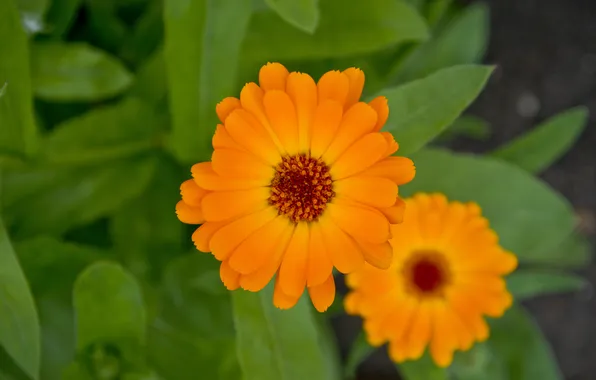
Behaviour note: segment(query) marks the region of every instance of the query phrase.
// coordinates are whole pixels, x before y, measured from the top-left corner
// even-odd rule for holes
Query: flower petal
[[[377,113],[377,123],[375,124],[374,131],[380,131],[385,124],[388,118],[389,114],[389,109],[388,105],[387,98],[383,96],[378,96],[368,103]]]
[[[226,120],[225,127],[230,136],[242,147],[249,152],[260,158],[269,165],[276,166],[281,160],[281,156],[275,144],[268,133],[248,111],[242,109],[238,109],[231,113]]]
[[[199,207],[203,198],[208,192],[204,189],[200,188],[193,179],[184,181],[181,185],[180,188],[182,199],[187,205],[195,207]]]
[[[378,133],[372,133],[364,136],[347,149],[343,153],[331,167],[330,172],[334,180],[339,180],[359,173],[368,168],[376,162],[382,157],[387,146],[387,144],[383,136]]]
[[[214,234],[221,228],[227,224],[226,222],[205,222],[198,228],[195,231],[192,235],[192,240],[199,251],[207,253],[207,252],[211,252],[209,245],[211,239]]]
[[[277,90],[285,90],[286,85],[286,81],[288,77],[289,73],[287,69],[280,63],[275,62],[273,63],[268,63],[261,68],[259,72],[259,84],[262,89],[266,91]]]
[[[189,205],[182,200],[176,204],[176,213],[179,220],[184,223],[189,224],[200,224],[204,222],[204,217],[202,211],[200,207],[194,207]]]
[[[334,182],[333,187],[336,194],[340,197],[347,197],[355,201],[366,204],[370,206],[382,208],[390,207],[394,205],[398,190],[397,185],[393,182],[384,178],[374,177],[354,176]]]
[[[321,227],[318,223],[310,223],[310,240],[308,249],[309,253],[307,272],[307,286],[314,286],[319,285],[326,281],[329,275],[333,270],[333,264],[330,257],[323,238]]]
[[[309,152],[311,135],[310,131],[318,101],[317,94],[317,87],[315,82],[309,75],[296,72],[292,72],[289,76],[287,82],[287,92],[291,99],[295,105],[298,119],[298,131],[299,151],[303,153]]]
[[[361,251],[352,238],[339,228],[331,218],[324,214],[319,220],[324,242],[332,262],[339,272],[346,274],[353,272],[362,268],[365,262]]]
[[[363,171],[361,175],[366,176],[374,176],[387,178],[399,185],[408,183],[415,177],[415,166],[411,159],[404,157],[387,157],[369,167],[369,168]]]
[[[204,162],[193,165],[191,170],[193,178],[201,188],[213,191],[223,191],[249,189],[259,187],[268,186],[269,182],[262,180],[258,180],[237,178],[223,177],[219,175],[213,170],[211,162]]]
[[[235,248],[257,230],[277,216],[277,212],[272,206],[261,211],[245,216],[230,223],[224,226],[220,230],[216,231],[210,241],[210,250],[217,259],[221,261],[225,260],[232,252]]]
[[[296,110],[294,104],[289,96],[286,92],[276,90],[272,90],[265,93],[263,100],[266,115],[267,115],[271,128],[289,155],[297,154],[299,152],[298,129],[298,124]]]
[[[346,101],[349,90],[349,79],[347,75],[337,71],[329,71],[322,76],[317,83],[319,103],[326,99],[330,99],[335,101],[342,105],[342,109]]]
[[[306,285],[306,279],[307,265],[309,253],[309,229],[307,223],[297,223],[294,233],[284,254],[278,275],[279,284],[284,294],[291,296],[298,296],[302,294]]]
[[[219,148],[232,149],[241,151],[245,151],[244,147],[243,147],[234,140],[222,124],[217,124],[215,132],[212,138],[212,144],[214,149],[221,149]]]
[[[254,180],[259,180],[264,185],[268,185],[273,177],[275,171],[273,167],[264,163],[251,154],[231,149],[215,149],[212,156],[212,166],[214,171],[221,176],[226,177],[232,177],[249,179]]]
[[[223,261],[220,265],[220,278],[225,287],[229,290],[236,290],[239,286],[239,281],[240,275],[230,267],[228,261]]]
[[[274,289],[273,302],[276,307],[283,310],[292,308],[297,303],[300,298],[301,294],[298,296],[291,296],[284,293],[279,285],[279,276],[277,276],[275,282]]]
[[[391,224],[398,224],[403,222],[406,204],[401,198],[397,197],[395,202],[393,206],[386,208],[379,208],[379,210],[387,219]]]
[[[341,104],[336,101],[327,99],[320,102],[317,108],[316,108],[312,125],[310,147],[311,156],[318,159],[327,149],[336,134],[342,119],[343,113]]]
[[[226,97],[220,102],[216,106],[216,112],[220,121],[223,123],[225,123],[227,117],[236,109],[241,107],[240,100],[234,97]]]
[[[365,76],[362,70],[353,67],[345,70],[343,72],[349,79],[349,89],[344,108],[347,109],[359,101],[364,87],[365,80]]]
[[[337,226],[350,235],[358,239],[373,243],[382,244],[389,240],[391,235],[388,221],[381,213],[373,209],[345,204],[331,203],[327,205],[327,211]]]
[[[317,311],[324,312],[332,305],[335,298],[335,282],[332,274],[330,274],[327,279],[321,284],[307,288],[312,302]]]
[[[371,265],[377,268],[385,270],[389,268],[392,262],[393,256],[393,249],[390,243],[386,242],[381,244],[374,244],[360,240],[357,242],[360,247],[364,257],[365,261]]]
[[[260,187],[247,190],[240,190],[221,192],[212,192],[206,195],[202,201],[202,209],[206,220],[211,221],[222,221],[231,219],[259,211],[269,206],[267,200],[270,195],[270,190],[266,187]]]

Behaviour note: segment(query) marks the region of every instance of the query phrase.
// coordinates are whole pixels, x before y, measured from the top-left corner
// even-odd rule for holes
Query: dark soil
[[[544,173],[541,177],[570,200],[581,219],[581,228],[596,244],[596,0],[490,0],[491,18],[491,39],[485,62],[499,66],[484,92],[471,108],[469,113],[482,117],[492,125],[492,136],[487,142],[457,141],[453,148],[464,151],[484,152],[510,140],[530,129],[541,121],[573,106],[586,105],[591,113],[589,124],[574,148]],[[526,303],[551,343],[566,380],[596,380],[596,298],[591,291],[574,294],[545,296]],[[382,349],[359,367],[360,379],[399,379],[396,371]],[[349,345],[354,336],[343,332],[359,329],[359,319],[342,317],[336,320],[342,347]],[[592,284],[596,286],[596,263],[581,271]]]

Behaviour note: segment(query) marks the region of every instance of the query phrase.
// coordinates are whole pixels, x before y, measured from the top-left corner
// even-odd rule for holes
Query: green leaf
[[[591,261],[592,255],[592,246],[589,240],[585,237],[576,232],[574,232],[563,241],[551,247],[542,255],[537,255],[533,259],[533,263],[540,264],[551,264],[557,268],[567,267],[572,268],[580,268],[585,266]]]
[[[126,272],[120,265],[108,262],[97,262],[89,267],[79,275],[74,286],[73,294],[77,331],[77,351],[82,354],[86,354],[92,357],[101,353],[105,356],[105,352],[98,351],[98,347],[106,348],[115,347],[110,350],[113,355],[127,363],[142,364],[143,360],[143,349],[146,339],[146,323],[145,308],[140,287],[133,276]]]
[[[546,121],[525,134],[493,152],[492,155],[515,164],[528,171],[534,173],[538,173],[544,170],[563,155],[576,141],[586,125],[588,117],[588,111],[586,107],[578,107],[566,111]]]
[[[21,15],[22,23],[28,33],[33,34],[40,32],[45,28],[43,24],[44,16],[49,5],[49,0],[16,0],[17,7]]]
[[[557,365],[557,361],[543,335],[529,314],[519,306],[513,306],[502,318],[492,321],[491,326],[491,338],[488,342],[495,355],[503,360],[506,370],[506,378],[512,380],[538,379],[543,380],[560,380],[564,379]]]
[[[491,128],[488,122],[482,119],[469,115],[465,115],[458,118],[437,137],[437,140],[444,142],[460,136],[476,140],[484,141],[488,139],[491,133]]]
[[[151,179],[156,161],[151,157],[143,157],[125,161],[117,161],[103,164],[96,167],[83,167],[65,170],[59,170],[52,168],[43,168],[23,171],[16,170],[6,174],[4,200],[6,215],[11,223],[18,225],[18,236],[29,236],[43,233],[50,234],[60,234],[73,227],[85,224],[112,213],[127,202],[142,193]]]
[[[27,375],[36,380],[39,378],[40,360],[40,331],[37,311],[26,279],[17,259],[2,221],[0,218],[0,343],[15,362]]]
[[[360,331],[349,352],[344,369],[344,377],[347,379],[356,379],[356,373],[358,366],[370,356],[374,352],[376,348],[371,346],[367,341],[364,331]]]
[[[286,380],[297,379],[326,380],[328,371],[319,342],[321,338],[317,333],[310,307],[305,296],[300,300],[296,306],[288,310],[280,310],[274,307],[272,301],[273,288],[272,283],[260,292],[255,293],[239,290],[232,293],[232,300],[237,337],[237,344],[238,356],[245,380],[253,380],[282,379]]]
[[[15,154],[29,156],[33,154],[37,146],[37,131],[33,115],[33,110],[31,86],[31,81],[29,71],[29,57],[27,37],[22,27],[19,14],[13,0],[2,0],[0,4],[0,60],[0,87],[4,93],[0,100],[0,152],[9,151]]]
[[[149,57],[157,49],[163,38],[164,29],[163,24],[163,1],[152,0],[147,7],[147,8],[136,23],[131,35],[124,43],[120,49],[120,56],[126,61],[131,63],[136,66]]]
[[[475,343],[469,351],[455,351],[454,358],[452,365],[448,369],[450,379],[461,380],[498,380],[509,379],[506,375],[503,360],[495,354],[487,342]]]
[[[52,0],[51,5],[46,16],[46,26],[51,35],[55,39],[59,39],[67,33],[74,21],[82,0]]]
[[[134,82],[129,91],[129,95],[142,99],[155,107],[162,108],[166,108],[167,102],[167,84],[166,73],[163,49],[159,49],[142,64],[137,72]]]
[[[67,43],[47,42],[32,44],[32,72],[35,95],[41,99],[58,102],[81,101],[98,101],[113,97],[127,89],[132,82],[132,76],[118,60],[107,53],[85,43],[79,42]]]
[[[200,0],[191,2],[184,0],[165,0],[165,45],[164,49],[169,89],[169,99],[173,122],[170,147],[177,158],[184,162],[196,162],[208,158],[211,150],[211,139],[217,123],[215,108],[216,104],[227,96],[234,96],[236,74],[239,60],[239,49],[251,15],[252,5],[250,1],[225,0]]]
[[[384,90],[379,94],[386,96],[391,110],[386,126],[387,130],[393,133],[400,146],[399,155],[408,155],[421,148],[435,137],[454,121],[466,109],[482,90],[494,68],[489,66],[469,65],[463,65],[441,70],[425,78],[400,86]]]
[[[272,9],[284,20],[291,25],[309,34],[313,34],[318,25],[319,17],[318,0],[265,0],[268,6]]]
[[[391,0],[371,0],[366,2],[354,1],[346,2],[342,0],[326,0],[320,2],[320,22],[315,32],[311,34],[301,31],[286,23],[273,12],[258,12],[252,18],[243,48],[242,59],[252,62],[278,61],[302,59],[315,59],[346,56],[373,52],[401,42],[425,40],[428,36],[427,28],[423,19],[413,8],[404,2]]]
[[[447,370],[439,367],[435,364],[428,353],[427,351],[420,359],[413,361],[408,361],[401,363],[397,366],[399,372],[402,376],[404,380],[445,380],[449,379]]]
[[[544,261],[546,253],[569,236],[574,226],[574,215],[569,203],[545,184],[519,168],[501,161],[474,155],[456,154],[441,150],[425,149],[412,157],[417,169],[416,179],[399,191],[405,196],[421,191],[426,192],[443,192],[450,200],[471,201],[478,203],[482,209],[482,213],[490,222],[490,226],[498,233],[501,245],[516,254],[522,262]]]
[[[469,6],[451,22],[435,37],[426,43],[421,45],[416,49],[402,62],[395,68],[390,76],[393,82],[403,83],[424,77],[440,69],[458,65],[478,63],[484,54],[488,41],[489,22],[488,5],[481,3],[476,3]]]
[[[49,135],[44,144],[44,157],[49,163],[79,165],[102,163],[112,159],[122,158],[143,152],[159,145],[161,136],[167,123],[167,115],[158,113],[154,108],[138,99],[134,98],[128,98],[116,104],[97,108],[89,112],[58,125]]]
[[[556,293],[575,292],[585,287],[589,284],[585,279],[573,274],[548,271],[532,270],[524,269],[515,272],[507,277],[507,285],[508,289],[518,301],[542,295]]]
[[[426,4],[425,10],[426,18],[428,21],[429,26],[433,28],[437,26],[449,12],[450,9],[453,2],[453,0],[442,0],[440,1],[431,1]]]

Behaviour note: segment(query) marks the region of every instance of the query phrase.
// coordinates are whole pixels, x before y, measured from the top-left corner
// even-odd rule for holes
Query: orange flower
[[[362,271],[348,275],[346,281],[351,290],[345,298],[345,308],[348,313],[360,315],[364,318],[364,327],[369,343],[378,346],[389,341],[389,354],[393,361],[400,362],[421,357],[427,345],[434,360],[441,367],[450,365],[455,349],[468,350],[474,342],[486,340],[490,332],[482,316],[500,317],[513,301],[508,291],[502,276],[513,271],[517,265],[516,257],[499,246],[497,234],[489,228],[488,220],[482,217],[480,208],[474,203],[448,202],[445,196],[438,194],[419,194],[406,201],[407,206],[403,224],[392,226],[394,257],[390,269],[382,271],[367,265]]]
[[[357,68],[328,72],[316,83],[309,75],[296,72],[289,73],[280,63],[269,63],[259,71],[259,85],[249,82],[241,91],[240,98],[226,98],[215,107],[220,120],[213,138],[214,150],[211,161],[192,166],[192,178],[181,185],[182,200],[175,207],[180,221],[191,224],[201,224],[192,237],[198,250],[212,253],[221,263],[220,278],[229,290],[240,288],[258,292],[276,275],[273,303],[283,309],[294,306],[306,287],[317,310],[325,311],[335,298],[335,285],[332,272],[334,266],[343,274],[361,269],[365,261],[379,268],[388,268],[391,262],[390,224],[401,222],[405,203],[398,197],[398,185],[411,181],[415,173],[412,161],[402,157],[389,157],[399,149],[391,134],[379,131],[389,117],[386,98],[378,97],[369,103],[359,102],[364,83],[364,74]]]

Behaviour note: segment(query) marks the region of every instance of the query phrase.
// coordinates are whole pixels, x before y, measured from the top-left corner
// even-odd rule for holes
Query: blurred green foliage
[[[373,351],[362,337],[355,343],[346,363],[341,363],[326,315],[315,316],[305,299],[288,312],[275,309],[271,303],[271,288],[257,294],[226,291],[220,283],[217,262],[208,255],[196,253],[190,243],[191,230],[177,221],[174,211],[179,185],[188,175],[189,165],[210,158],[210,141],[217,122],[214,105],[225,96],[236,96],[244,83],[256,80],[259,67],[269,60],[280,61],[293,70],[303,70],[316,77],[328,70],[359,66],[367,75],[365,97],[386,94],[392,111],[386,129],[397,137],[401,154],[411,155],[417,165],[417,179],[403,189],[403,196],[418,191],[444,191],[451,199],[478,201],[506,247],[517,254],[524,266],[509,278],[509,287],[518,300],[553,292],[574,291],[585,285],[582,279],[564,270],[583,266],[589,258],[586,240],[574,232],[574,213],[567,201],[531,174],[544,169],[569,149],[586,124],[587,112],[580,108],[558,115],[513,142],[486,156],[465,155],[428,147],[459,135],[485,139],[491,129],[484,121],[462,114],[488,82],[493,67],[479,65],[488,43],[488,7],[478,3],[463,8],[449,0],[88,0],[1,0],[0,13],[0,380],[81,380],[224,379],[337,379],[353,377],[359,363]],[[450,369],[438,369],[426,358],[397,367],[406,380],[463,379],[562,379],[547,344],[529,316],[518,305],[493,324],[491,340],[459,355]]]

